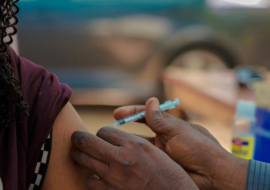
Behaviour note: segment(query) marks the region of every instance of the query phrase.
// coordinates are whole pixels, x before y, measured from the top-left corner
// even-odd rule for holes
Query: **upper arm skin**
[[[72,146],[71,141],[71,136],[74,131],[79,130],[86,130],[83,123],[81,119],[71,104],[68,102],[63,108],[57,117],[54,123],[53,128],[53,132],[52,145],[50,159],[49,164],[44,181],[42,186],[42,190],[63,190],[61,189],[70,190],[82,190],[87,189],[86,185],[86,181],[88,176],[87,171],[72,160],[70,155],[70,151]]]

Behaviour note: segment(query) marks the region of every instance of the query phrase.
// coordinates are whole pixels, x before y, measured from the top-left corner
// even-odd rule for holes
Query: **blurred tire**
[[[194,44],[180,49],[169,54],[169,58],[165,65],[165,68],[169,66],[176,66],[180,68],[187,69],[213,70],[224,70],[233,68],[237,65],[237,61],[232,53],[223,49],[220,46],[219,48],[213,45]],[[166,99],[164,92],[164,88],[163,83],[160,83],[160,94],[159,99],[163,101]],[[182,110],[182,113],[179,113],[179,117],[185,119],[183,120],[188,120],[188,117],[184,110]]]
[[[178,49],[179,50],[170,51],[168,54],[168,58],[166,62],[167,67],[168,66],[172,65],[177,66],[179,66],[183,68],[192,68],[208,70],[223,69],[230,68],[234,68],[238,63],[234,52],[232,52],[226,48],[223,47],[215,44],[194,43]]]

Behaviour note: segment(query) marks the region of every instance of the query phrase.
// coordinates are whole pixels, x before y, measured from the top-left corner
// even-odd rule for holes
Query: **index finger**
[[[71,140],[74,146],[82,152],[96,159],[104,162],[107,163],[108,159],[113,156],[113,151],[115,147],[115,146],[92,134],[88,132],[82,131],[76,131],[72,134],[71,139]]]
[[[140,112],[145,111],[145,106],[141,105],[132,105],[128,106],[125,106],[118,108],[115,110],[114,109],[113,115],[116,120],[119,120],[124,118],[135,114]],[[137,121],[135,122],[145,123],[145,119],[144,118]]]
[[[142,144],[145,140],[142,138],[138,137],[134,135],[118,129],[111,127],[103,127],[97,132],[97,136],[112,144],[116,146],[123,146],[128,144],[128,142],[134,142],[132,143]]]

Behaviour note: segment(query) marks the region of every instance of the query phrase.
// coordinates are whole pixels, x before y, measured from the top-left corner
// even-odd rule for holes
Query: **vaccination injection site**
[[[270,0],[0,0],[0,190],[270,190]]]

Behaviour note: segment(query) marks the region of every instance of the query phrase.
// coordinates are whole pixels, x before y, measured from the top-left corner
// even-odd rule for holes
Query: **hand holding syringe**
[[[124,118],[115,122],[112,126],[114,127],[122,125],[128,123],[136,121],[145,117],[145,111],[138,113],[134,115]],[[180,105],[180,103],[178,99],[177,98],[173,101],[171,101],[169,100],[160,105],[160,109],[161,111],[165,111],[170,109],[174,109],[175,107]]]

